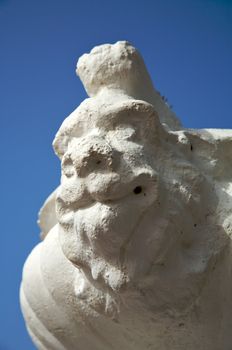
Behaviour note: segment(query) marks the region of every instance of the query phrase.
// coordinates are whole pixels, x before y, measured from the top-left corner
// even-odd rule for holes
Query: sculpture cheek
[[[110,172],[108,173],[94,173],[90,174],[86,180],[86,184],[89,192],[93,200],[102,202],[116,200],[120,198],[122,198],[126,195],[125,191],[124,194],[120,189],[120,181],[121,179],[119,174]]]
[[[89,205],[92,201],[92,200],[88,192],[84,182],[80,179],[77,178],[75,179],[64,180],[61,185],[57,196],[57,201],[61,203],[63,203],[64,206],[73,210],[76,210],[81,207]]]

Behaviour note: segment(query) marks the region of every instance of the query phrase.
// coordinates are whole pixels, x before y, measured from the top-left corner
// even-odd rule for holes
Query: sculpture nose
[[[70,168],[72,176],[75,172],[77,176],[82,178],[87,176],[91,173],[101,172],[112,171],[113,161],[113,151],[111,147],[105,140],[98,137],[88,137],[78,141],[78,142],[72,144],[70,151],[64,156],[63,163],[63,170]]]

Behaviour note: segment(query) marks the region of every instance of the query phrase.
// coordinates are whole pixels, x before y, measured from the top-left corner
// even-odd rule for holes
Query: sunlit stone
[[[127,42],[119,42],[113,45],[98,46],[80,58],[77,65],[77,73],[82,81],[89,96],[62,124],[54,140],[54,149],[61,161],[61,184],[48,198],[39,214],[42,242],[36,246],[25,263],[21,291],[21,305],[29,333],[38,349],[45,350],[232,350],[232,344],[232,259],[231,255],[232,175],[232,131],[207,129],[203,130],[184,129],[166,102],[154,88],[139,52]]]

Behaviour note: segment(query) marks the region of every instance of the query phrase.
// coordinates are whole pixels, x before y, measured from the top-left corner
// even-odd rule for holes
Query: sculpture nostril
[[[136,186],[133,191],[135,195],[136,194],[140,194],[142,191],[142,187],[140,186]]]

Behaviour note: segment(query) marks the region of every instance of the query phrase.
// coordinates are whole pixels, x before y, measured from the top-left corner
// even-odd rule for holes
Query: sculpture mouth
[[[95,200],[93,199],[91,203],[89,203],[86,205],[78,206],[77,203],[67,202],[64,201],[61,197],[57,197],[56,207],[57,209],[57,214],[58,220],[61,225],[69,225],[67,226],[73,225],[74,221],[74,217],[76,212],[81,211],[83,212],[98,205],[101,205],[107,207],[115,208],[119,207],[122,203],[122,201],[126,199],[127,196],[116,199],[114,198],[109,198],[102,200]]]
[[[78,193],[71,201],[68,197],[68,191],[61,190],[56,199],[56,207],[58,220],[60,224],[66,224],[70,225],[73,221],[73,215],[79,210],[85,210],[96,205],[97,203],[114,208],[121,206],[126,208],[128,206],[141,208],[145,208],[151,205],[151,203],[157,200],[158,192],[158,186],[157,177],[149,173],[142,173],[131,181],[105,183],[102,187],[98,187],[98,179],[86,185],[85,190],[82,190],[78,199]]]

